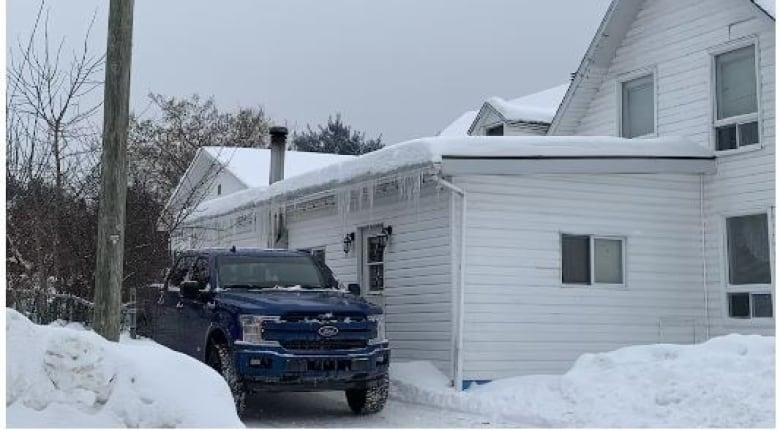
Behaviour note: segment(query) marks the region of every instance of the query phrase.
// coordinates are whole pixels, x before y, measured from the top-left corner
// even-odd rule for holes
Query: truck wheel
[[[346,390],[346,395],[347,401],[352,411],[356,414],[364,415],[367,414],[373,414],[381,411],[384,407],[388,397],[389,381],[389,377],[386,373],[378,382],[374,387],[364,389]]]
[[[246,389],[243,383],[240,379],[236,370],[234,362],[227,346],[223,344],[215,344],[210,347],[208,358],[208,364],[220,373],[227,382],[234,400],[237,413],[239,417],[243,416],[246,409]]]

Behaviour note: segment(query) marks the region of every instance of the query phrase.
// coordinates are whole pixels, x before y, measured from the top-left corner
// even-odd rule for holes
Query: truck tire
[[[389,385],[389,377],[386,373],[381,378],[376,385],[370,388],[362,389],[346,390],[346,395],[347,401],[352,411],[356,414],[362,415],[378,413],[384,408],[388,397]]]
[[[229,387],[234,400],[235,407],[239,417],[243,417],[246,410],[246,389],[235,368],[235,364],[229,349],[225,344],[213,344],[210,348],[208,356],[208,364],[222,375]]]

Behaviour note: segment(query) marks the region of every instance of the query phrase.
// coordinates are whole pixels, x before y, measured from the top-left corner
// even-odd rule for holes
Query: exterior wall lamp
[[[355,234],[354,232],[350,232],[344,236],[343,243],[343,250],[345,254],[345,255],[349,253],[350,249],[351,249],[355,239]]]
[[[385,248],[392,234],[392,226],[387,226],[382,228],[381,232],[377,237],[379,240],[380,244],[383,250]]]

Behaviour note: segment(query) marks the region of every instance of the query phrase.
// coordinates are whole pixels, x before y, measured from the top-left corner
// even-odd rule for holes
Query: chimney
[[[269,185],[281,180],[284,179],[284,162],[288,129],[282,126],[272,126],[269,131],[271,136],[270,153]]]

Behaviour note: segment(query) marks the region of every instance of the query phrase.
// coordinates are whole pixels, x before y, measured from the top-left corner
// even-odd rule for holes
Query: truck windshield
[[[303,256],[227,256],[218,258],[218,265],[219,283],[222,288],[267,289],[279,288],[290,289],[313,289],[332,288],[332,282],[323,275],[315,264],[309,257]]]

